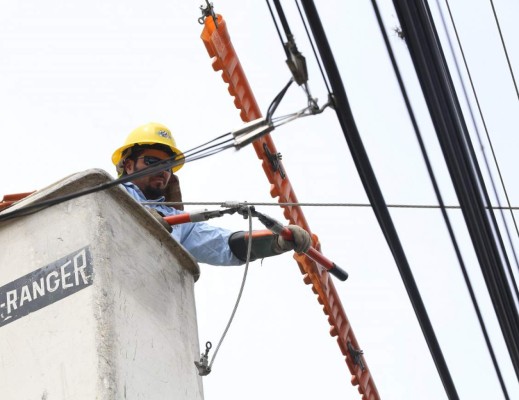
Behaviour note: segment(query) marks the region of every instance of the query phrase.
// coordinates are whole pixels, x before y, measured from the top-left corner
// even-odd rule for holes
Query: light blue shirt
[[[214,265],[228,266],[233,265],[245,264],[233,254],[228,243],[230,235],[234,232],[223,228],[215,227],[203,222],[190,223],[173,225],[172,237],[189,251],[192,256],[199,262]],[[122,184],[131,196],[140,203],[145,201],[164,202],[165,198],[163,196],[157,199],[147,199],[139,188],[131,182]],[[185,213],[163,204],[146,205],[146,207],[154,208],[165,216],[181,214]]]

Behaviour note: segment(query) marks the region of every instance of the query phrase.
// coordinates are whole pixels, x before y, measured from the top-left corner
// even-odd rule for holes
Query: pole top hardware
[[[208,16],[211,16],[215,25],[215,28],[218,29],[218,19],[214,11],[214,9],[213,4],[206,0],[206,6],[205,8],[202,4],[200,7],[201,13],[202,11],[202,15],[198,20],[199,24],[203,25],[205,20]]]
[[[276,153],[271,153],[266,143],[263,143],[263,148],[272,168],[274,172],[278,171],[282,179],[285,179],[286,176],[281,163],[282,158],[282,154],[278,152]]]

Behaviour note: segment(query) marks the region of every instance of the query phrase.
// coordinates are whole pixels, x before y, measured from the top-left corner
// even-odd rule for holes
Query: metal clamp
[[[234,139],[234,146],[239,149],[251,143],[262,136],[267,134],[274,129],[273,125],[267,122],[265,118],[259,118],[245,124],[239,129],[232,132]]]
[[[200,361],[195,361],[194,363],[198,370],[200,376],[207,376],[211,371],[211,369],[209,365],[208,356],[209,352],[212,347],[212,343],[209,341],[207,342],[206,343],[206,349],[205,353],[201,354],[201,356]]]
[[[274,154],[270,152],[270,151],[266,143],[264,143],[263,146],[264,151],[267,157],[274,172],[278,171],[282,179],[286,179],[286,175],[284,171],[280,162],[282,160],[282,156],[279,152]]]
[[[202,16],[198,19],[199,24],[203,25],[205,21],[205,19],[209,16],[211,16],[215,25],[215,28],[218,29],[218,19],[214,11],[213,4],[206,0],[207,7],[200,6],[201,12],[202,12]]]
[[[363,372],[365,370],[365,366],[362,360],[361,356],[363,355],[363,351],[359,349],[358,350],[353,347],[350,341],[347,343],[350,354],[353,358],[354,362],[355,365],[359,365],[359,366]]]

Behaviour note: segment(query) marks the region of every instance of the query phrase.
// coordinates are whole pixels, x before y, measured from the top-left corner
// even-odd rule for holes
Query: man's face
[[[155,199],[164,195],[166,187],[172,174],[170,169],[166,170],[132,180],[133,183],[139,187],[148,200]],[[130,175],[147,167],[146,160],[150,166],[149,161],[154,161],[157,159],[163,160],[171,157],[166,152],[155,149],[147,149],[142,152],[137,159],[128,159],[125,163],[125,169],[127,174]]]

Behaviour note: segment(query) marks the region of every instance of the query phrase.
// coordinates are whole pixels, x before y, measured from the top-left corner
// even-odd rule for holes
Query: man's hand
[[[288,251],[293,250],[298,253],[303,253],[307,251],[310,247],[312,243],[310,234],[300,227],[296,225],[288,225],[287,228],[291,231],[293,239],[290,241],[285,239],[281,236],[278,236],[277,241],[277,248],[280,252],[284,252]]]
[[[182,196],[178,176],[173,173],[165,190],[165,197],[166,201],[171,202],[182,202]],[[178,210],[184,210],[183,204],[179,204],[172,206]]]

